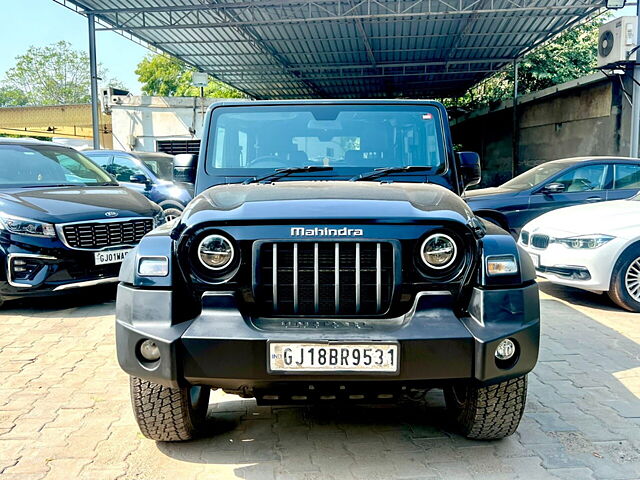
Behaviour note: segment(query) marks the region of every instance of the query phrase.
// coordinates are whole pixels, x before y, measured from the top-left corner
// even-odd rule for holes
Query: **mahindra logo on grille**
[[[107,217],[111,217],[110,218],[116,217],[118,216],[118,212],[114,211],[108,211],[103,214]]]
[[[292,227],[290,234],[293,237],[350,237],[363,236],[364,234],[363,229],[349,228],[345,227],[341,228],[315,227],[313,228],[297,227]]]

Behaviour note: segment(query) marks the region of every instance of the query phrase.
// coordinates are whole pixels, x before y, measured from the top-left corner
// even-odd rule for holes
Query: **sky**
[[[0,0],[3,21],[0,30],[0,81],[4,76],[5,72],[15,64],[15,57],[22,54],[32,45],[40,47],[63,40],[70,42],[76,50],[88,50],[88,30],[86,18],[50,0]],[[112,32],[99,32],[96,35],[97,54],[98,60],[109,72],[107,78],[118,78],[133,94],[140,94],[141,87],[134,72],[138,64],[149,51],[145,48]]]
[[[4,76],[5,72],[15,64],[15,57],[25,52],[28,47],[32,45],[40,47],[63,40],[70,42],[76,50],[88,50],[88,42],[87,21],[84,17],[50,0],[1,0],[3,25],[0,29],[0,81]],[[134,72],[139,62],[149,51],[143,47],[112,32],[96,32],[98,61],[108,70],[108,78],[118,78],[133,94],[140,94],[141,87]],[[613,12],[615,16],[635,14],[636,7],[632,6]]]

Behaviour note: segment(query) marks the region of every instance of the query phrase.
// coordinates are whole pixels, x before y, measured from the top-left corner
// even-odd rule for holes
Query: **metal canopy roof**
[[[603,7],[604,0],[201,0],[53,0],[82,13],[93,11],[103,30],[114,30],[147,43],[178,58],[256,98],[330,98],[431,97],[457,96],[476,83],[536,46]]]

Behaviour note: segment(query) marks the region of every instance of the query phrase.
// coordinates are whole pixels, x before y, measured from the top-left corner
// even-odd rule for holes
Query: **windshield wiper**
[[[300,173],[333,170],[333,167],[327,166],[320,166],[308,165],[310,166],[298,167],[293,167],[277,169],[272,173],[261,177],[250,179],[245,180],[242,184],[247,184],[264,182],[269,181],[275,181],[282,178],[295,173]]]
[[[403,166],[401,167],[388,167],[376,169],[373,171],[364,173],[356,176],[350,179],[350,181],[372,180],[386,176],[396,173],[420,172],[433,170],[433,167],[425,166]]]

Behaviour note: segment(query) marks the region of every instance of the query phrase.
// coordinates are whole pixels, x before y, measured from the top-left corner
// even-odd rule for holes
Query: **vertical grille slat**
[[[377,242],[376,247],[376,311],[380,312],[381,308],[382,298],[382,274],[381,267],[382,269],[381,250],[381,244]]]
[[[335,277],[334,298],[335,314],[338,314],[340,310],[340,256],[340,243],[335,243],[334,263]]]
[[[360,243],[356,243],[355,266],[355,293],[356,313],[360,313],[361,303],[361,254]]]
[[[294,313],[298,314],[299,306],[299,295],[298,297],[299,290],[298,277],[299,279],[298,262],[298,244],[294,242],[293,259],[293,307]]]
[[[272,263],[272,289],[273,301],[272,299],[274,309],[278,309],[278,251],[277,244],[273,244]]]
[[[153,219],[140,219],[126,220],[104,223],[96,222],[92,223],[90,222],[79,224],[70,224],[62,226],[62,231],[65,241],[69,247],[78,249],[97,250],[107,247],[122,246],[136,244],[141,240],[144,235],[150,232],[153,228]]]
[[[389,242],[317,242],[266,242],[261,244],[255,265],[257,271],[256,300],[265,306],[264,310],[280,316],[319,316],[381,315],[389,311],[394,285],[394,246]]]

